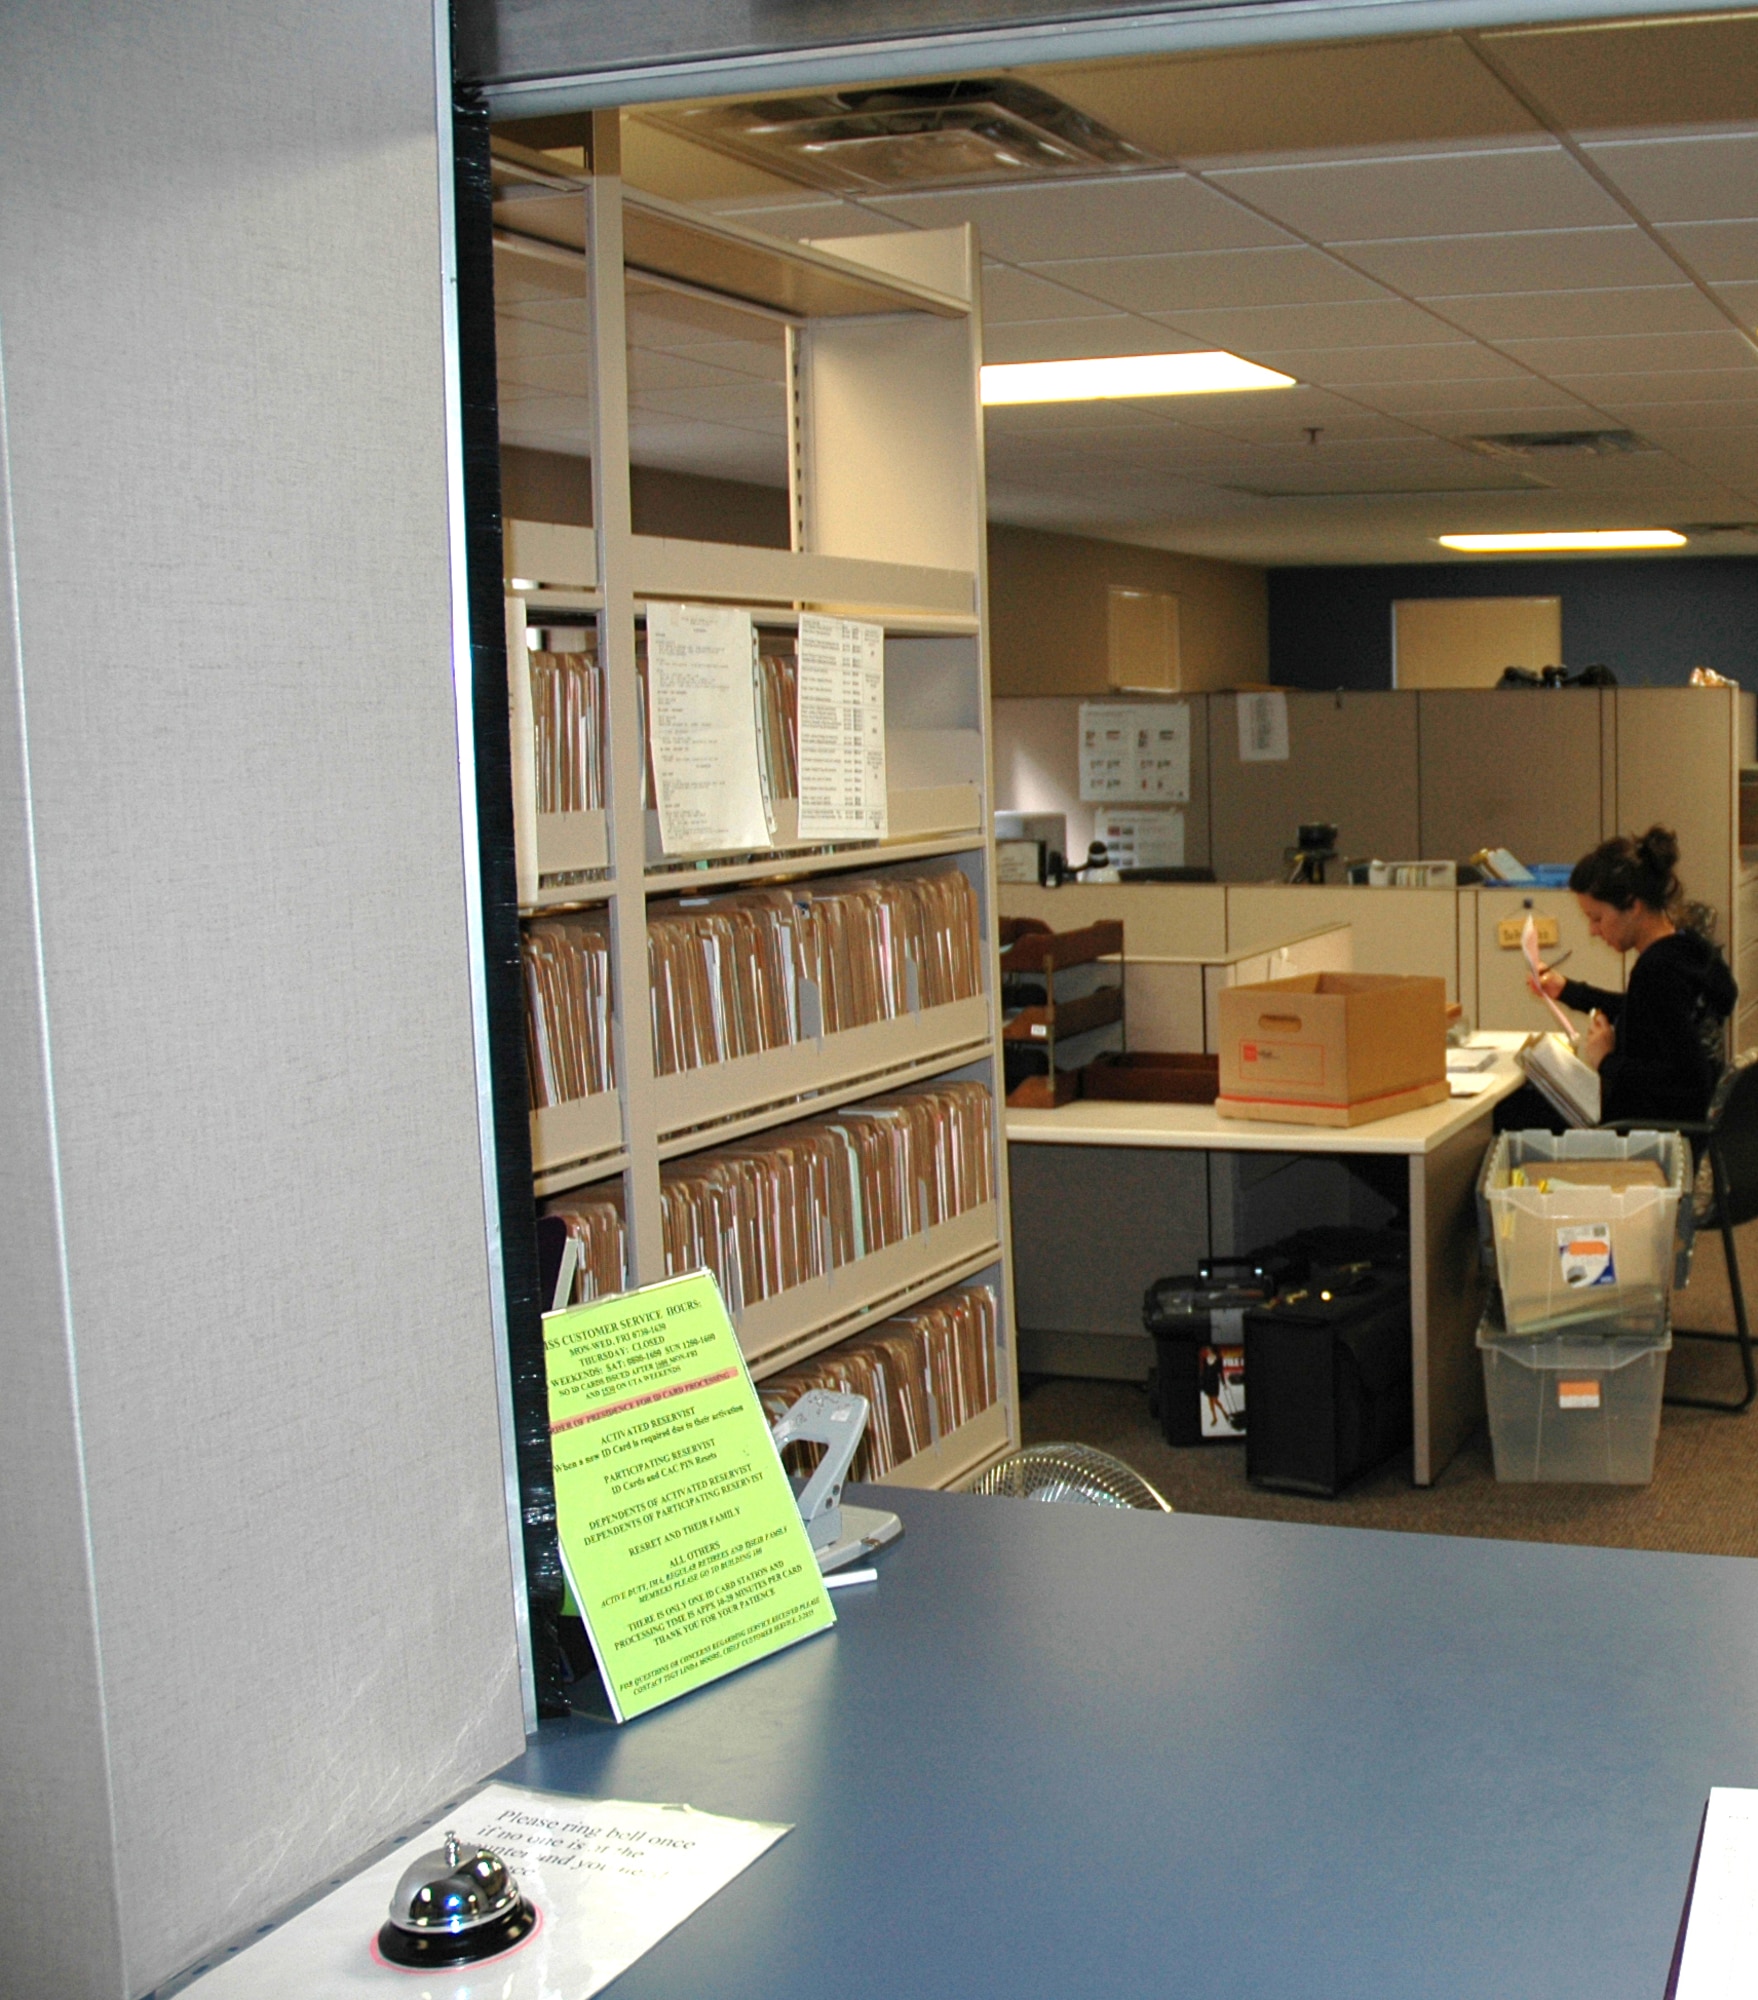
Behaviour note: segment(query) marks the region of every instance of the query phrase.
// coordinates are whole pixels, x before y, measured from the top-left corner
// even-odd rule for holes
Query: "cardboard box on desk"
[[[1215,1109],[1225,1117],[1350,1127],[1446,1099],[1446,983],[1436,978],[1325,972],[1223,989],[1219,992],[1220,1090]]]

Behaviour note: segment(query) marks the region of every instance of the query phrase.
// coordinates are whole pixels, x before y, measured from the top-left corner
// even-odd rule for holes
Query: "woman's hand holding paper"
[[[1593,1013],[1579,1051],[1582,1060],[1597,1071],[1605,1058],[1611,1054],[1616,1044],[1616,1028],[1597,1008]]]

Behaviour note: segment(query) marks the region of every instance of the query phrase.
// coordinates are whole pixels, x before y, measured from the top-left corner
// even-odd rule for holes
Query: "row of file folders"
[[[532,692],[537,810],[546,814],[601,809],[607,805],[604,777],[607,722],[604,675],[595,652],[534,652],[528,656]],[[761,632],[754,682],[759,774],[767,797],[774,799],[798,797],[798,719],[797,664],[793,639],[787,635]],[[644,806],[656,797],[645,734],[641,748]],[[645,676],[639,665],[641,697],[638,712],[645,729]],[[644,660],[644,638],[637,641]]]
[[[669,899],[648,904],[649,995],[653,1058],[657,1075],[673,1075],[978,997],[982,990],[980,922],[975,886],[955,865],[752,890],[713,898]],[[608,917],[594,912],[532,922],[522,939],[532,1109],[541,1110],[615,1087]]]
[[[981,1082],[959,1081],[913,1088],[781,1128],[759,1139],[693,1154],[660,1168],[665,1274],[710,1269],[735,1317],[754,1304],[821,1278],[995,1201],[994,1108],[989,1088]],[[617,1182],[550,1200],[544,1212],[560,1219],[579,1247],[570,1304],[620,1292],[628,1283],[621,1185]]]
[[[998,1397],[998,1310],[995,1292],[984,1284],[951,1289],[759,1384],[759,1393],[766,1412],[774,1422],[807,1390],[821,1388],[863,1395],[871,1406],[868,1427],[850,1471],[855,1480],[878,1480],[993,1407]]]

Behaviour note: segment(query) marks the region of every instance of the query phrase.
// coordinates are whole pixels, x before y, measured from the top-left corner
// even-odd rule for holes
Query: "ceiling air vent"
[[[813,185],[845,191],[891,191],[1141,169],[1162,163],[1043,90],[1009,79],[963,79],[954,82],[839,91],[770,100],[699,105],[648,116],[705,144]]]
[[[1457,440],[1460,444],[1493,458],[1521,458],[1544,455],[1607,456],[1650,451],[1657,449],[1635,433],[1625,429],[1518,432],[1469,436]]]

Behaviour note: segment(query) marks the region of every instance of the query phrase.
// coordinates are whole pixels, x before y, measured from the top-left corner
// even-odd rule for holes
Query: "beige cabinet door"
[[[1400,600],[1393,604],[1394,680],[1399,689],[1494,688],[1505,668],[1512,665],[1534,670],[1562,663],[1560,597],[1495,597]]]

